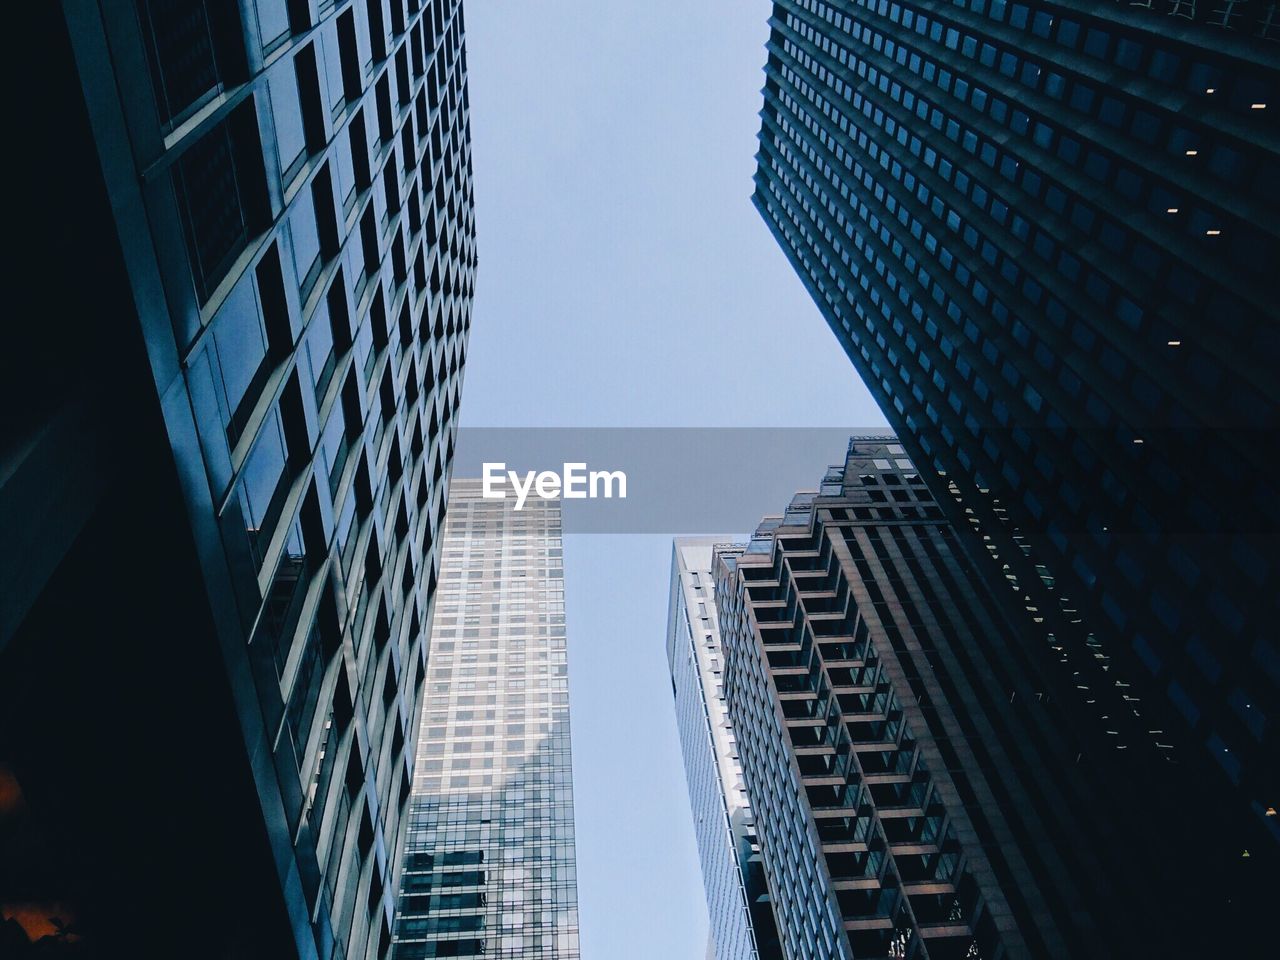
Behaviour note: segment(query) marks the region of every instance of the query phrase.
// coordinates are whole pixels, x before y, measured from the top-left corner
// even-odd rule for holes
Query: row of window
[[[940,24],[909,3],[856,0],[857,4],[895,24],[956,49],[962,40],[958,24],[974,24],[973,14],[1032,36],[1019,39],[1019,43],[1042,50],[1047,58],[1067,60],[1062,51],[1083,52],[1087,57],[1195,95],[1210,90],[1224,94],[1234,109],[1247,110],[1270,90],[1261,78],[1225,67],[1206,47],[1196,46],[1194,36],[1163,36],[1159,44],[1152,44],[1144,31],[1108,20],[1108,11],[1101,8],[1090,11],[1091,16],[1068,16],[1010,0],[953,0],[947,24]],[[1218,16],[1218,26],[1238,27],[1248,19],[1247,29],[1265,39],[1280,39],[1280,22],[1268,3],[1202,3],[1202,14]],[[849,17],[827,0],[797,0],[799,5],[811,10],[833,27],[848,30]],[[1129,8],[1164,8],[1161,13],[1194,18],[1197,3],[1180,0],[1122,4]],[[1012,41],[1013,31],[983,23],[982,27]],[[1041,40],[1052,41],[1061,51],[1037,42]]]

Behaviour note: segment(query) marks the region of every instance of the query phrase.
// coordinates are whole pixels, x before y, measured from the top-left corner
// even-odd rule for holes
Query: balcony
[[[896,888],[886,887],[878,889],[860,889],[835,891],[846,929],[853,930],[882,929],[890,929],[893,925],[891,918],[899,899],[900,893]]]
[[[879,883],[885,862],[885,855],[882,849],[869,849],[856,852],[832,852],[826,854],[826,861],[829,873],[836,888],[856,889],[856,884],[864,884],[868,882]]]
[[[868,848],[867,844],[874,839],[879,840],[874,835],[874,817],[872,808],[865,804],[857,808],[855,815],[846,815],[834,814],[829,810],[823,812],[815,811],[815,825],[824,850],[829,853],[859,852]]]
[[[814,784],[806,783],[805,788],[810,807],[815,810],[846,809],[853,809],[858,803],[861,788],[856,784],[845,783],[823,784]]]
[[[826,778],[836,778],[843,780],[847,778],[852,767],[850,755],[846,753],[838,753],[828,748],[822,748],[820,752],[797,752],[797,760],[802,777],[820,780]]]
[[[827,641],[820,643],[819,647],[824,663],[830,668],[837,664],[850,664],[845,669],[852,671],[857,670],[864,660],[874,656],[874,652],[868,643],[855,641],[851,638],[838,639],[833,642]]]

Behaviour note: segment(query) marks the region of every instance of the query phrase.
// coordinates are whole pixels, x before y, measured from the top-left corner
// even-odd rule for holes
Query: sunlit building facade
[[[666,645],[677,723],[708,910],[709,934],[707,953],[709,960],[772,960],[779,957],[776,931],[761,867],[753,819],[737,753],[737,745],[725,702],[722,678],[723,661],[715,603],[712,557],[715,544],[726,539],[682,537],[674,541]]]
[[[529,960],[579,960],[579,945],[560,501],[533,496],[517,511],[514,495],[499,501],[482,497],[482,481],[458,478],[451,484],[410,808],[407,843],[395,931],[394,960],[474,956]]]

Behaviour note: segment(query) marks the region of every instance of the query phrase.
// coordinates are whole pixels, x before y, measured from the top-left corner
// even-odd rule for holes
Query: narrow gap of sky
[[[461,413],[461,427],[606,426],[884,426],[881,414],[750,202],[770,5],[762,0],[601,4],[580,0],[466,1],[466,20],[479,256],[477,290]],[[566,584],[582,944],[584,960],[703,960],[707,921],[664,652],[671,539],[654,535],[579,535],[566,541]],[[762,516],[786,505],[760,504]],[[826,460],[810,470],[816,485]]]

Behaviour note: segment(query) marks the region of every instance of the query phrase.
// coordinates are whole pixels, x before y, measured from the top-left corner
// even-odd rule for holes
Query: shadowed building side
[[[1023,649],[1063,691],[1057,701],[1087,763],[1119,794],[1146,795],[1142,814],[1117,829],[1112,844],[1154,851],[1150,876],[1185,873],[1190,850],[1203,883],[1184,883],[1163,906],[1203,951],[1224,951],[1274,895],[1280,868],[1280,654],[1273,627],[1280,615],[1280,566],[1274,562],[1280,499],[1273,459],[1280,398],[1272,371],[1280,359],[1275,264],[1280,261],[1280,143],[1274,117],[1280,106],[1280,23],[1276,3],[878,2],[874,0],[778,0],[772,11],[754,202],[931,490],[983,580],[1021,636]]]
[[[14,253],[16,309],[0,382],[6,414],[0,434],[0,759],[22,803],[0,811],[0,912],[32,918],[47,903],[72,932],[55,945],[102,957],[170,956],[374,960],[388,956],[445,493],[452,457],[476,266],[463,17],[458,3],[196,0],[72,0],[15,8],[5,30],[6,60],[40,87],[17,99],[26,140],[13,192],[24,234]]]

